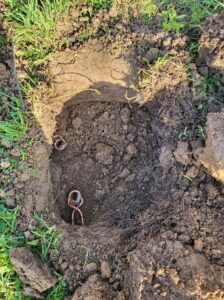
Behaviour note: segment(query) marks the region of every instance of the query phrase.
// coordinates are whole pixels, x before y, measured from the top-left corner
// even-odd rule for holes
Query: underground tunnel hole
[[[80,214],[68,205],[68,197],[72,190],[79,190],[84,203],[80,207],[85,225],[100,223],[106,226],[117,226],[126,227],[136,218],[138,214],[150,206],[149,186],[153,154],[152,139],[150,129],[150,119],[147,107],[134,105],[131,106],[127,103],[94,101],[75,104],[75,101],[70,101],[64,107],[61,114],[57,116],[54,137],[61,137],[67,145],[64,149],[57,149],[53,147],[51,159],[51,170],[55,203],[55,208],[62,219],[68,223],[72,224],[72,213],[75,225],[81,225],[81,219]],[[73,205],[78,196],[74,194],[72,199]],[[63,147],[61,140],[58,144]]]

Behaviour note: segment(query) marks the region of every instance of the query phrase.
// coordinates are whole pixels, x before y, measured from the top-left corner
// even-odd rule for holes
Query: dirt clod
[[[129,156],[130,154],[130,158],[137,155],[138,151],[135,145],[136,144],[130,143],[127,147],[127,152]]]
[[[199,70],[202,71],[202,75],[207,75],[207,69],[203,65],[203,64],[209,68],[210,72],[218,72],[223,80],[224,76],[224,68],[223,49],[224,27],[224,16],[220,14],[221,15],[214,15],[206,19],[203,27],[203,31],[200,40],[200,44],[198,60],[198,65],[202,65]]]
[[[26,286],[25,286],[23,290],[23,295],[26,296],[31,297],[35,299],[43,299],[43,296],[40,296],[42,295],[30,287]]]
[[[77,289],[75,293],[72,298],[72,300],[81,300],[85,299],[86,300],[103,300],[108,299],[106,300],[111,300],[115,297],[113,297],[113,293],[109,284],[100,280],[96,281],[98,282],[87,282]]]
[[[178,142],[177,148],[174,152],[174,154],[176,161],[184,165],[187,165],[191,163],[191,153],[189,152],[188,143],[186,142]]]
[[[88,273],[89,274],[94,273],[97,269],[97,264],[93,262],[88,264],[84,267],[84,272]]]
[[[195,240],[194,245],[195,250],[198,250],[196,251],[201,252],[204,246],[204,243],[202,239],[197,239],[199,240]]]
[[[130,110],[126,107],[122,109],[121,112],[121,119],[124,123],[128,123],[130,118]]]
[[[101,273],[102,279],[109,279],[111,276],[111,268],[108,262],[107,261],[103,261],[101,264]]]
[[[24,284],[29,286],[36,291],[41,293],[48,289],[52,287],[56,284],[56,279],[53,277],[48,268],[32,251],[24,247],[19,248],[15,248],[10,250],[10,256],[11,262],[16,271],[19,275]]]
[[[0,63],[0,81],[3,83],[8,82],[6,81],[10,78],[10,74],[9,72],[4,64]]]
[[[72,121],[72,124],[74,129],[77,130],[80,128],[82,120],[81,119],[77,117],[78,118],[74,118]]]
[[[199,159],[202,163],[211,173],[211,175],[222,182],[224,182],[224,143],[223,139],[224,125],[224,110],[218,113],[209,113],[207,116],[207,125],[206,130],[207,134],[206,147],[201,155]]]
[[[187,176],[194,179],[199,175],[199,172],[198,168],[197,168],[194,166],[191,167],[191,168],[187,170],[186,175]]]
[[[154,61],[158,58],[159,54],[159,49],[157,48],[152,48],[154,47],[150,48],[151,49],[147,51],[145,55],[145,60],[150,63],[156,62]]]
[[[113,152],[114,152],[113,148],[109,146],[102,143],[98,143],[96,146],[96,159],[101,163],[105,165],[110,165],[113,161]]]

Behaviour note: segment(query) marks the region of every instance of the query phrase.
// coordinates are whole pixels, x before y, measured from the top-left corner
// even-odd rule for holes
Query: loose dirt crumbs
[[[90,299],[177,300],[203,299],[214,300],[224,298],[224,240],[223,235],[224,189],[219,177],[215,176],[206,163],[209,159],[223,171],[224,160],[222,151],[217,151],[216,145],[223,150],[223,137],[224,127],[222,105],[223,90],[220,86],[223,79],[223,64],[221,51],[223,47],[223,17],[216,15],[206,21],[209,31],[203,30],[196,64],[189,65],[191,59],[187,50],[190,37],[163,32],[159,21],[155,18],[155,27],[134,23],[128,26],[124,24],[118,37],[113,36],[114,44],[108,46],[108,40],[101,38],[100,44],[94,39],[82,45],[55,55],[53,60],[47,66],[48,82],[54,93],[44,102],[49,113],[42,118],[35,133],[35,143],[32,149],[33,161],[37,175],[31,169],[23,171],[20,179],[23,183],[22,187],[14,186],[15,191],[22,189],[23,197],[19,227],[28,237],[34,226],[32,212],[40,212],[52,222],[60,234],[61,239],[57,247],[52,245],[49,250],[51,263],[57,271],[62,273],[73,295],[72,300]],[[77,190],[82,195],[76,194],[77,206],[81,211],[85,222],[67,201],[72,190]],[[9,77],[5,65],[0,64],[0,79],[3,83]],[[95,60],[85,66],[93,47]],[[48,128],[47,136],[40,135],[41,128]],[[1,160],[1,168],[6,168],[7,161]],[[216,49],[211,48],[211,41],[215,41]],[[206,84],[206,95],[200,91]],[[17,155],[15,148],[11,155]],[[219,28],[213,33],[212,27]],[[60,98],[66,92],[67,97]],[[52,136],[52,145],[48,142]]]

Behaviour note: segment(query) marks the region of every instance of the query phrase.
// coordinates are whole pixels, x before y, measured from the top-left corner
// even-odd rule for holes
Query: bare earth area
[[[138,300],[159,299],[176,300],[206,299],[211,300],[224,299],[224,185],[224,112],[222,108],[223,92],[218,91],[215,99],[208,99],[209,107],[199,111],[198,106],[202,101],[198,92],[203,76],[214,74],[223,82],[224,70],[223,62],[224,16],[216,15],[206,20],[201,34],[199,53],[195,63],[186,70],[186,66],[189,62],[188,44],[190,37],[163,32],[159,26],[159,20],[154,20],[154,27],[132,23],[109,45],[103,38],[97,42],[93,39],[77,48],[56,53],[45,66],[44,72],[49,80],[43,89],[43,107],[34,104],[32,113],[36,123],[29,133],[34,142],[30,155],[32,165],[36,170],[34,174],[31,168],[24,170],[8,188],[21,195],[21,213],[18,226],[27,235],[36,225],[32,217],[34,212],[42,213],[60,233],[59,254],[52,246],[50,250],[51,271],[44,266],[25,248],[12,250],[11,257],[16,270],[22,277],[23,282],[32,289],[26,292],[38,298],[42,292],[55,284],[52,269],[62,272],[73,296],[65,298],[75,300]],[[79,190],[84,201],[80,207],[84,223],[82,224],[80,214],[68,205],[69,192]],[[146,74],[141,62],[145,59],[153,64],[164,54],[169,55],[169,59]],[[0,62],[0,83],[9,80],[8,67]],[[54,148],[56,136],[62,137],[67,145],[62,150]],[[33,262],[29,268],[25,268],[26,259]]]

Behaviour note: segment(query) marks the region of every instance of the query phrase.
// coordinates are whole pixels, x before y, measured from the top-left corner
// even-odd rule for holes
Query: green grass
[[[205,141],[207,137],[205,130],[205,128],[201,125],[197,125],[196,131],[196,135],[203,141]]]
[[[123,19],[130,20],[133,18],[134,13],[138,14],[140,18],[147,22],[151,17],[156,15],[158,12],[158,1],[156,0],[123,0],[121,4],[119,0],[113,0],[114,5],[116,5],[116,6],[120,16],[121,15]]]
[[[172,62],[172,57],[168,56],[170,55],[165,54],[164,56],[158,57],[158,58],[153,64],[149,63],[147,63],[146,69],[141,69],[141,76],[146,77],[152,77],[157,73],[163,69],[168,63]]]
[[[0,146],[0,157],[3,159],[8,161],[9,162],[9,166],[6,168],[2,170],[2,174],[10,174],[13,172],[20,171],[24,170],[27,166],[26,155],[25,150],[21,149],[20,155],[19,157],[15,157],[11,155],[9,150],[7,148]],[[0,185],[1,187],[1,183],[0,181]]]
[[[89,39],[87,38],[89,38],[91,34],[90,32],[90,28],[88,27],[86,27],[80,34],[77,39],[78,39],[79,42],[83,42],[87,40]]]
[[[55,271],[55,275],[57,278],[57,285],[47,293],[44,299],[49,300],[60,300],[64,299],[64,297],[68,295],[67,290],[67,286],[63,278],[63,276],[56,272]]]
[[[181,131],[178,135],[178,139],[181,140],[186,140],[188,137],[188,129],[186,126],[183,131]]]
[[[34,239],[30,242],[28,242],[28,244],[31,248],[38,249],[38,251],[41,255],[42,259],[46,262],[48,257],[50,247],[52,246],[56,247],[59,241],[59,238],[54,226],[49,225],[43,218],[35,214],[35,218],[37,222],[38,220],[39,225],[37,229],[36,229],[31,233],[34,235]]]
[[[11,8],[11,12],[6,14],[7,18],[13,21],[14,33],[14,40],[16,45],[18,45],[21,52],[21,56],[31,61],[33,64],[38,65],[48,58],[49,54],[61,47],[64,42],[63,40],[57,38],[57,25],[59,21],[63,21],[68,11],[68,7],[69,1],[57,0],[7,0],[7,5]]]
[[[0,46],[5,46],[7,43],[6,39],[4,35],[0,33]]]
[[[22,294],[22,283],[11,264],[9,256],[9,250],[12,248],[24,246],[29,247],[42,256],[45,262],[47,261],[48,253],[51,246],[57,244],[59,240],[58,235],[54,228],[46,222],[44,220],[41,216],[35,216],[35,218],[39,224],[35,230],[33,230],[34,240],[29,242],[25,240],[24,236],[17,231],[16,223],[17,217],[19,212],[17,208],[13,209],[10,209],[5,206],[3,202],[0,202],[0,298],[5,300],[24,299],[28,300],[32,298],[28,297],[24,297]],[[67,286],[62,276],[55,272],[55,275],[57,279],[57,283],[55,287],[46,292],[44,299],[52,300],[56,299],[61,300],[67,295]]]
[[[24,299],[22,295],[22,284],[19,278],[16,274],[11,265],[9,255],[9,251],[11,248],[18,247],[24,245],[25,241],[24,237],[16,231],[16,221],[18,213],[18,208],[13,209],[9,209],[2,203],[0,203],[0,295],[1,299],[11,300],[16,299]]]
[[[193,62],[195,61],[198,55],[199,47],[199,42],[197,41],[195,42],[190,43],[189,47],[188,45],[188,50],[191,56]]]
[[[200,28],[203,21],[209,16],[216,13],[224,13],[224,5],[221,1],[217,0],[195,0],[191,1],[187,0],[164,0],[160,2],[160,6],[162,10],[162,14],[164,17],[164,29],[167,30],[176,31],[177,28],[179,32],[180,31],[185,31],[194,28]],[[170,19],[173,22],[169,22]]]
[[[163,18],[163,29],[166,31],[172,31],[176,33],[180,33],[192,28],[200,27],[202,21],[209,15],[219,12],[224,12],[224,4],[217,0],[196,0],[192,1],[186,0],[163,0],[159,1],[153,0],[124,0],[121,5],[118,0],[70,0],[66,1],[62,0],[5,0],[7,5],[11,8],[11,12],[6,14],[7,19],[10,20],[14,29],[14,41],[19,50],[18,54],[29,61],[30,65],[38,65],[47,60],[49,56],[64,45],[68,45],[66,38],[59,38],[57,27],[58,23],[64,22],[69,12],[69,7],[72,5],[77,8],[82,4],[86,4],[87,8],[86,15],[90,17],[90,22],[95,13],[100,10],[109,9],[112,4],[116,5],[120,16],[125,19],[132,19],[134,11],[138,13],[139,17],[147,22],[151,17],[160,14]],[[92,35],[91,24],[86,28],[79,35],[77,39],[80,43],[86,40]],[[5,41],[0,38],[0,45]]]
[[[113,0],[79,0],[79,4],[84,3],[90,7],[97,11],[102,9],[106,9],[110,8],[111,4],[112,4]]]
[[[209,75],[203,77],[196,82],[194,82],[191,78],[190,80],[197,86],[192,90],[194,91],[201,102],[198,107],[199,111],[204,109],[209,106],[206,102],[209,97],[210,97],[215,100],[220,102],[220,106],[224,103],[219,100],[223,99],[224,93],[224,87],[223,83],[215,76],[213,75]]]
[[[4,111],[6,115],[3,120],[0,121],[0,139],[4,140],[13,141],[21,138],[25,135],[27,128],[26,116],[23,109],[22,104],[22,100],[19,99],[15,97],[10,97],[2,91],[0,89],[0,105],[1,111]],[[6,99],[7,98],[9,99],[6,101],[2,99]]]
[[[180,22],[185,18],[185,15],[178,15],[174,7],[172,6],[169,7],[169,8],[161,13],[160,14],[163,18],[163,29],[166,31],[171,31],[176,33],[180,33],[183,27],[184,27],[184,23]]]

